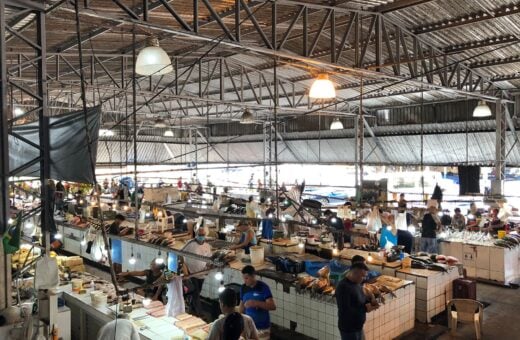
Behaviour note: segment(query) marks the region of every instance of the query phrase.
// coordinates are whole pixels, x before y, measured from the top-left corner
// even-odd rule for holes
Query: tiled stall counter
[[[396,270],[401,268],[401,261],[389,262],[377,260],[375,254],[378,252],[372,252],[360,250],[353,249],[349,249],[345,248],[339,253],[338,257],[342,260],[349,262],[355,255],[359,255],[365,258],[366,263],[370,270],[373,270],[379,272],[384,275],[395,276]]]
[[[336,340],[340,338],[339,330],[337,324],[337,305],[334,297],[311,298],[309,294],[298,294],[294,287],[288,287],[284,290],[284,285],[268,278],[258,277],[270,287],[277,306],[276,310],[270,313],[272,323],[319,340]],[[415,287],[411,281],[407,285],[395,291],[396,298],[386,294],[386,303],[376,311],[367,314],[367,320],[364,328],[366,340],[377,339],[385,340],[394,338],[414,328],[415,315]],[[214,279],[214,274],[210,273],[202,288],[202,296],[214,299],[218,298],[218,289],[220,282]],[[224,283],[235,283],[242,284],[242,276],[239,270],[228,268],[224,270]]]
[[[487,281],[495,281],[501,284],[508,284],[512,282],[516,282],[520,280],[520,264],[519,260],[520,254],[520,246],[511,249],[494,246],[470,244],[453,241],[443,241],[439,243],[440,253],[453,256],[461,260],[466,271],[468,277],[476,278]]]
[[[415,299],[415,316],[418,321],[425,323],[430,323],[432,317],[444,311],[446,306],[446,302],[452,298],[452,282],[456,279],[460,277],[459,272],[457,267],[450,267],[447,272],[442,272],[423,269],[405,268],[397,270],[397,277],[405,280],[414,281],[416,290]]]

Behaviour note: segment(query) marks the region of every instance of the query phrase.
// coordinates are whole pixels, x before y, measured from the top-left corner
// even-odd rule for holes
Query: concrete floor
[[[485,284],[477,283],[477,299],[492,304],[484,309],[484,313],[483,334],[482,339],[496,339],[507,340],[520,339],[520,290],[501,287]],[[437,338],[440,340],[459,339],[475,339],[476,335],[473,325],[459,323],[456,336],[452,336],[448,331]]]

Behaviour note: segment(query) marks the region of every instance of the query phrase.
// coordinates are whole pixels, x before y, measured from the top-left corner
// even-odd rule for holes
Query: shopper
[[[223,314],[212,325],[209,334],[208,340],[237,340],[241,336],[245,339],[258,340],[258,333],[256,327],[252,318],[246,315],[241,314],[235,311],[237,303],[237,295],[235,291],[227,287],[220,295],[219,298],[220,308]]]
[[[259,339],[270,339],[270,319],[269,312],[277,309],[269,286],[256,278],[256,272],[253,266],[248,265],[243,268],[242,272],[244,283],[241,288],[240,295],[240,312],[244,313],[252,318],[258,331]]]
[[[128,276],[138,276],[145,277],[145,284],[146,288],[138,293],[150,298],[154,301],[161,301],[164,305],[166,302],[166,290],[164,285],[153,285],[162,276],[165,269],[164,263],[158,264],[155,258],[150,265],[150,269],[139,271],[123,272],[118,274],[118,279],[123,279]]]
[[[338,284],[336,291],[336,298],[338,309],[338,326],[341,336],[341,340],[363,340],[363,328],[366,318],[366,313],[375,310],[380,306],[374,298],[370,303],[364,292],[361,284],[368,273],[368,268],[363,262],[355,262],[351,267],[345,278]]]
[[[432,205],[428,207],[428,212],[424,216],[422,221],[421,236],[421,251],[431,253],[437,253],[437,246],[436,233],[440,230],[441,224],[439,219],[437,215],[437,208]]]
[[[238,229],[241,234],[238,244],[229,247],[231,250],[240,249],[244,249],[245,254],[250,254],[250,247],[257,245],[257,241],[255,233],[253,229],[253,221],[249,221],[245,222],[241,222],[238,227]]]
[[[111,321],[106,324],[100,329],[98,333],[97,340],[112,340],[116,339],[121,340],[140,340],[140,338],[138,330],[128,318],[129,318],[128,314],[119,314],[117,319]]]
[[[189,278],[192,288],[190,306],[190,313],[200,316],[202,312],[200,302],[200,295],[206,274],[201,272],[207,269],[207,263],[203,261],[194,259],[189,257],[185,257],[184,262],[186,266],[184,268],[184,275],[195,275]],[[182,249],[184,251],[202,256],[209,257],[212,255],[211,247],[206,241],[207,231],[207,227],[199,227],[196,231],[196,237],[187,243]]]
[[[466,225],[466,221],[464,215],[462,215],[460,208],[455,208],[454,210],[454,214],[452,218],[451,225],[453,228],[459,231],[465,230],[464,229]]]

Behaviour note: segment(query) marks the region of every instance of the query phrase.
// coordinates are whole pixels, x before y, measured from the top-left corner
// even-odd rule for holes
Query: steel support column
[[[7,80],[6,57],[5,10],[5,4],[4,0],[0,0],[0,110],[1,114],[0,121],[0,233],[4,233],[8,225],[9,213],[9,163],[7,125],[8,124],[7,109],[8,98],[7,97]],[[4,254],[3,245],[0,244],[0,310],[1,310],[11,305],[10,275],[11,269],[10,256]]]
[[[495,157],[495,178],[492,182],[491,188],[491,192],[494,197],[503,197],[503,181],[505,177],[505,145],[506,131],[507,129],[505,116],[503,111],[501,99],[496,102],[496,134]]]

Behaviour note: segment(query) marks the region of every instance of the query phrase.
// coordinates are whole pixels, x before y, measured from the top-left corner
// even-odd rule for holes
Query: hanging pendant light
[[[327,74],[319,74],[312,85],[310,89],[309,96],[310,98],[319,99],[330,99],[336,97],[335,88],[333,82],[329,78]]]
[[[165,120],[161,118],[159,118],[154,121],[154,128],[164,128],[168,127],[168,126]]]
[[[174,134],[172,130],[170,129],[166,130],[164,133],[164,137],[174,137]]]
[[[343,123],[338,119],[340,118],[334,118],[330,126],[330,130],[339,130],[344,129]]]
[[[473,117],[489,117],[493,114],[492,113],[490,108],[484,100],[479,100],[479,102],[477,106],[475,108],[473,112]]]
[[[164,75],[172,72],[171,60],[167,54],[159,45],[158,39],[154,37],[149,37],[146,42],[146,47],[141,50],[138,55],[135,68],[136,73],[142,75],[146,76],[155,75]]]
[[[243,113],[240,120],[240,124],[252,124],[255,122],[253,114],[250,112],[248,108],[246,108]]]

